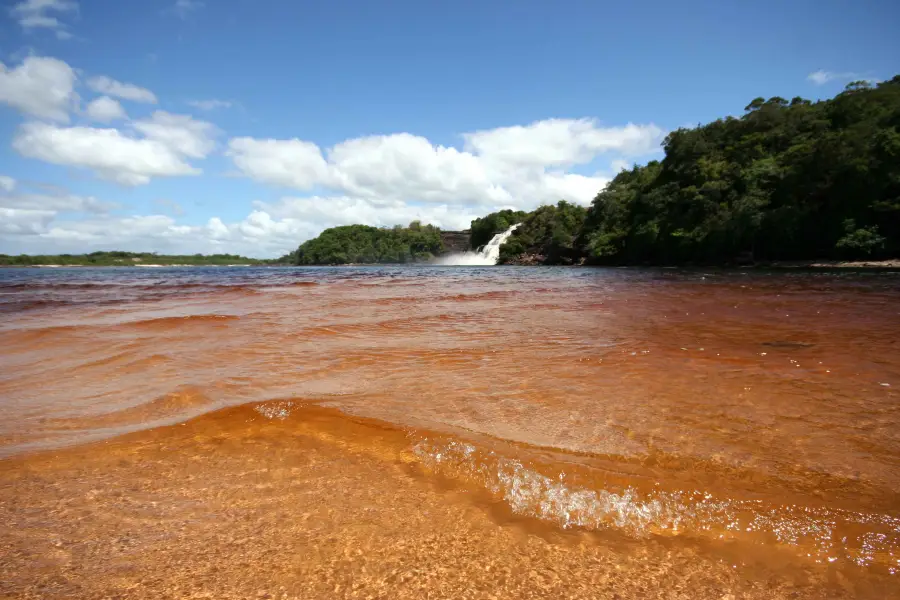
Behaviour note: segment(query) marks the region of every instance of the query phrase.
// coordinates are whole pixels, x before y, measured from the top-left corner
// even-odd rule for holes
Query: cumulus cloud
[[[11,11],[12,15],[26,31],[41,28],[53,30],[59,39],[68,39],[73,36],[66,30],[66,26],[60,21],[57,15],[78,11],[78,3],[72,0],[25,0],[14,5]]]
[[[69,121],[69,112],[79,100],[75,91],[76,73],[67,63],[54,58],[29,56],[17,68],[9,69],[0,61],[0,101],[23,113],[39,118],[65,122]]]
[[[603,128],[591,119],[550,119],[525,126],[507,127],[464,134],[464,149],[435,145],[425,138],[407,133],[356,138],[344,141],[323,152],[315,143],[297,139],[288,140],[235,138],[230,141],[227,153],[240,173],[257,181],[300,190],[327,189],[337,192],[334,196],[346,196],[371,200],[465,205],[530,207],[561,199],[588,203],[608,181],[604,176],[570,172],[572,166],[590,164],[601,153],[631,156],[645,155],[657,151],[664,132],[653,124]]]
[[[87,82],[88,87],[95,92],[102,94],[136,102],[155,104],[157,103],[157,99],[154,93],[147,89],[128,83],[123,83],[106,76],[96,76],[89,79]]]
[[[107,96],[101,96],[91,101],[86,107],[85,112],[88,117],[95,121],[106,123],[127,118],[127,114],[122,106],[118,101]]]
[[[217,132],[212,124],[182,115],[175,115],[162,111],[157,111],[149,118],[132,123],[133,133],[111,128],[73,127],[60,127],[44,123],[26,123],[19,128],[13,140],[13,148],[21,155],[60,165],[91,169],[101,178],[132,186],[148,184],[153,177],[196,175],[202,172],[186,160],[204,158],[215,146],[212,136]]]
[[[623,154],[636,155],[646,154],[657,147],[662,136],[662,130],[654,125],[635,125],[630,123],[623,127],[602,128],[592,119],[550,119],[523,126],[504,127],[464,134],[466,149],[489,160],[511,165],[530,167],[552,166],[563,167],[590,162],[599,153],[613,151]]]
[[[230,140],[226,154],[230,157],[240,172],[254,179],[267,183],[304,190],[312,188],[329,177],[329,168],[316,144],[296,139],[287,140],[259,139],[241,137]]]
[[[149,119],[136,121],[133,125],[136,130],[144,135],[147,140],[156,141],[177,153],[192,158],[204,158],[214,149],[215,145],[213,138],[218,130],[211,123],[195,119],[187,115],[179,115],[157,110]]]
[[[0,191],[9,192],[13,191],[16,186],[16,180],[10,176],[4,175],[0,175]]]

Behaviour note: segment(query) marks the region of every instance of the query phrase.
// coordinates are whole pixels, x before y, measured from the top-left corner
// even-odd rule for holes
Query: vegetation
[[[900,76],[873,87],[863,82],[852,83],[834,99],[812,103],[799,97],[789,101],[778,97],[752,100],[741,118],[727,117],[702,126],[674,131],[664,141],[665,159],[620,172],[594,200],[570,250],[567,242],[574,213],[564,217],[559,209],[546,215],[547,223],[523,226],[501,250],[501,260],[513,263],[520,254],[534,252],[545,255],[544,263],[583,261],[594,264],[651,264],[726,263],[740,260],[875,259],[900,256]]]
[[[379,228],[362,225],[355,225],[336,227],[325,230],[316,238],[303,242],[294,255],[294,264],[307,265],[361,263],[393,263],[426,262],[442,251],[440,229],[415,221],[405,228],[399,225],[392,228]]]
[[[522,222],[528,213],[521,211],[507,210],[492,213],[480,218],[475,219],[471,223],[470,245],[472,249],[477,249],[485,245],[497,234],[507,230],[511,226]]]
[[[587,208],[564,201],[560,201],[556,206],[542,206],[522,219],[521,224],[500,248],[500,263],[509,262],[524,255],[531,257],[531,261],[553,264],[570,264],[578,260],[582,254],[576,242],[586,218]]]
[[[101,251],[88,254],[74,255],[70,254],[54,255],[8,255],[0,254],[0,266],[25,266],[48,265],[81,266],[133,266],[143,264],[172,265],[251,265],[270,264],[276,262],[249,258],[237,255],[225,254],[204,255],[200,254],[188,255],[159,255],[155,253],[140,253],[121,251]]]

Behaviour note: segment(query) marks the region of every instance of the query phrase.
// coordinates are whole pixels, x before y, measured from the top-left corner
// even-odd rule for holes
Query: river
[[[742,598],[899,597],[900,557],[900,274],[564,268],[412,266],[335,268],[0,269],[0,572],[0,595],[15,597],[497,597]]]

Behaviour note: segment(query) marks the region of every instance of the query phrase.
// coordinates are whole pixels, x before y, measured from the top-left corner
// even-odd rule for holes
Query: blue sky
[[[836,94],[851,79],[887,79],[900,72],[900,4],[893,2],[800,1],[782,2],[478,2],[217,0],[27,0],[3,3],[0,22],[0,253],[76,252],[115,248],[169,252],[235,252],[255,256],[278,256],[325,227],[357,222],[386,226],[419,218],[449,228],[464,228],[472,217],[505,207],[529,208],[562,198],[587,204],[622,165],[659,157],[659,142],[668,130],[737,113],[755,96],[823,98]]]

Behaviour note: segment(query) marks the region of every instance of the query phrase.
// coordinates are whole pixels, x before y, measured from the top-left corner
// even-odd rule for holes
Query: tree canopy
[[[319,236],[303,243],[294,254],[294,264],[309,265],[362,263],[393,263],[426,262],[441,252],[442,246],[439,228],[414,221],[408,227],[380,228],[363,225],[353,225],[336,227],[324,230]]]
[[[500,263],[511,262],[517,257],[527,255],[534,261],[551,264],[571,264],[579,259],[581,252],[577,245],[577,238],[581,231],[587,211],[585,207],[560,200],[557,205],[541,206],[521,220],[521,224],[500,248]]]
[[[746,107],[743,117],[720,119],[706,125],[672,132],[665,140],[665,159],[621,172],[593,201],[580,240],[586,259],[591,262],[640,263],[723,262],[745,255],[759,260],[880,258],[900,254],[900,76],[874,87],[856,81],[834,99],[812,103],[801,98],[757,98]]]
[[[664,139],[665,158],[620,172],[594,200],[570,246],[569,238],[578,211],[544,206],[533,213],[501,249],[501,262],[515,262],[526,253],[541,255],[544,263],[647,264],[726,263],[741,260],[874,259],[900,256],[900,76],[874,86],[856,81],[834,99],[812,102],[799,98],[754,98],[740,118],[728,117],[698,127],[677,129]]]

